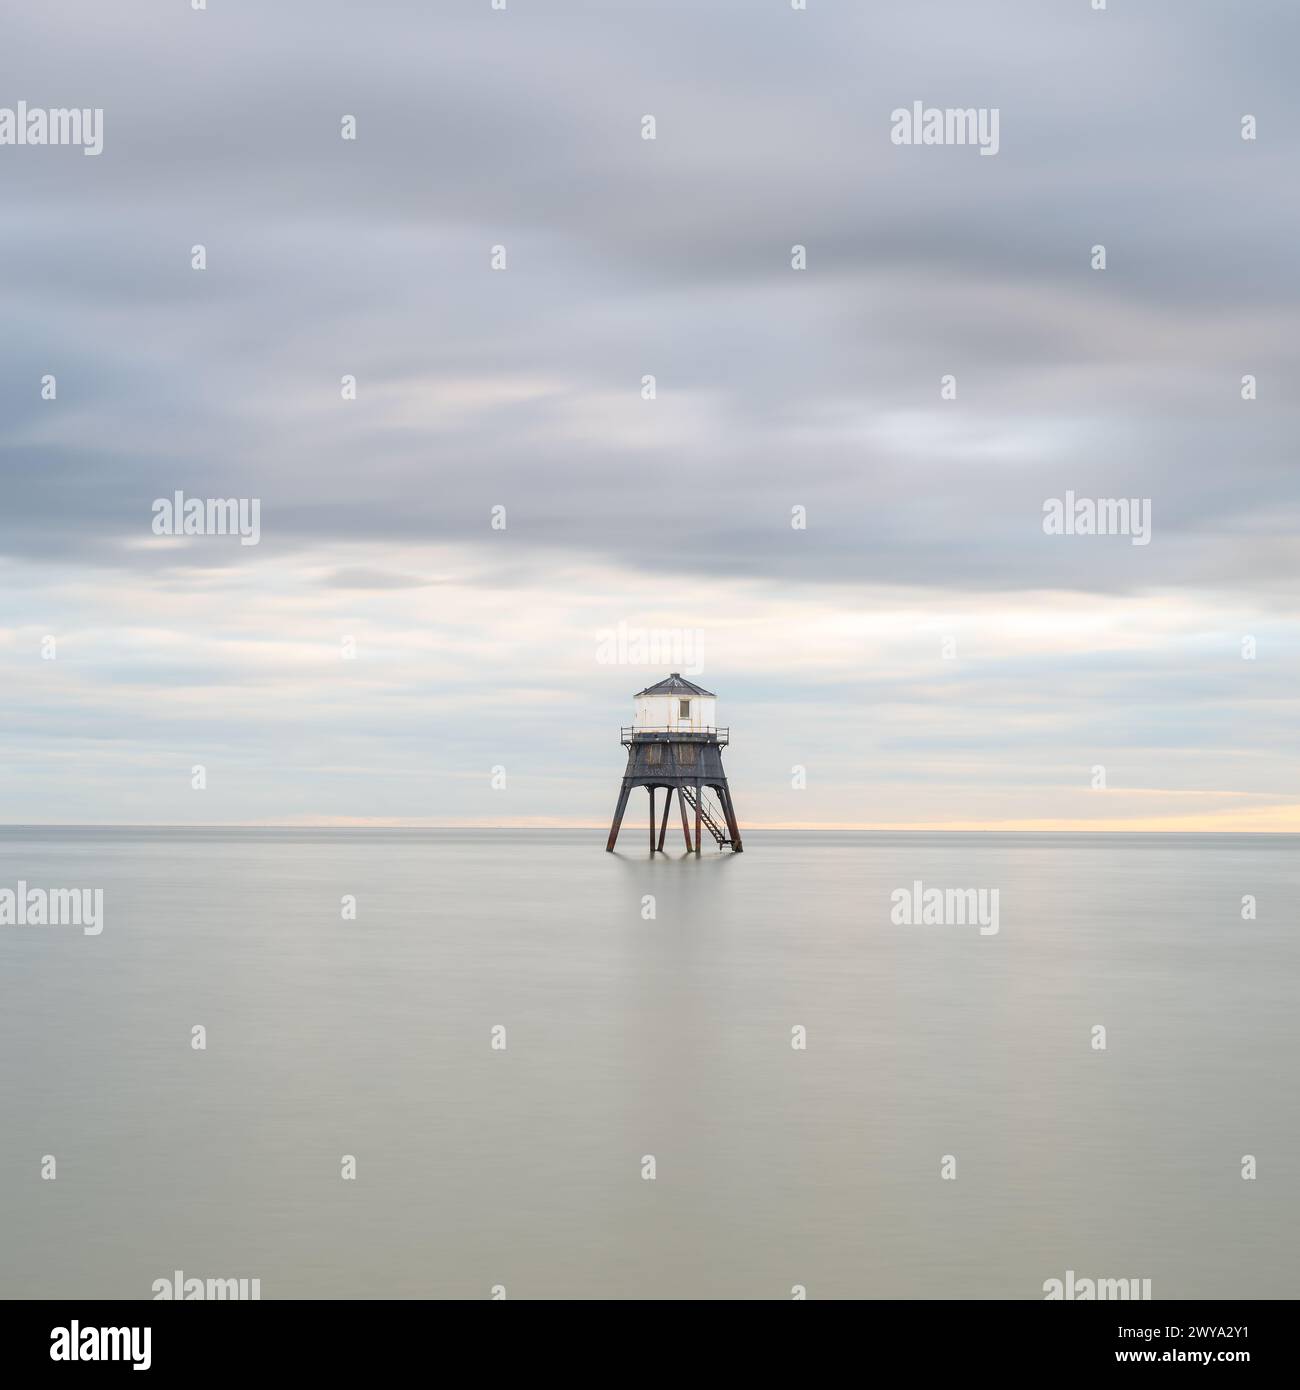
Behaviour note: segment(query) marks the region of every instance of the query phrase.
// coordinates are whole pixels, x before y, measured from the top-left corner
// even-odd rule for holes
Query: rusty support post
[[[687,816],[686,799],[683,793],[683,789],[679,787],[678,794],[678,801],[685,844],[687,853],[691,852],[692,847]]]
[[[656,852],[656,843],[655,834],[656,826],[655,803],[655,788],[651,786],[647,788],[649,795],[649,828],[650,838],[649,842],[651,856]]]
[[[734,852],[738,853],[743,852],[743,847],[733,805],[728,787],[724,786],[718,789],[725,813],[728,829]]]
[[[697,781],[695,785],[695,840],[694,853],[699,856],[701,849],[702,819],[702,783]]]
[[[673,788],[669,786],[666,790],[666,795],[663,808],[658,839],[658,851],[663,852],[668,820],[673,792]]]
[[[607,852],[612,852],[615,847],[631,788],[625,782],[621,789],[606,847]]]

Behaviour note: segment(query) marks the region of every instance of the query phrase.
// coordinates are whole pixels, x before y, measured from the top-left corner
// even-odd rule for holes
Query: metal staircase
[[[701,820],[720,848],[729,846],[731,842],[727,829],[714,818],[701,796],[698,808]],[[681,798],[692,811],[697,810],[697,804],[694,789],[688,785],[681,785],[678,790]]]

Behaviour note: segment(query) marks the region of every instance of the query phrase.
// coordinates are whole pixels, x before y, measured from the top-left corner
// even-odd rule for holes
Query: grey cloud
[[[1294,53],[1300,20],[1291,4],[1156,3],[1106,12],[1031,3],[814,6],[805,14],[738,3],[442,7],[399,3],[359,7],[302,2],[160,16],[155,5],[32,7],[14,17],[5,55],[23,94],[106,106],[106,153],[97,161],[7,149],[0,359],[4,496],[0,551],[51,565],[67,558],[160,574],[243,559],[214,549],[158,557],[133,548],[154,497],[172,492],[263,497],[265,554],[334,541],[493,545],[486,508],[508,504],[510,564],[525,569],[575,554],[702,574],[779,574],[793,586],[837,582],[1117,590],[1221,584],[1292,603],[1300,477],[1293,466],[1297,222]],[[1050,543],[1038,527],[1042,499],[1064,492],[1153,496],[1158,533],[1151,548]],[[890,146],[888,111],[913,100],[1001,107],[1000,156]],[[433,383],[544,378],[540,394],[474,408],[418,408]],[[792,537],[788,509],[807,504],[815,530]],[[487,247],[507,243],[512,269],[491,275]],[[45,370],[59,374],[58,405],[37,399]],[[337,399],[343,371],[361,379],[355,406]],[[1256,145],[1236,136],[1243,111],[1262,122]],[[337,138],[343,111],[361,122],[355,147]],[[1259,374],[1261,400],[1239,400],[1242,373]],[[791,243],[809,246],[809,271],[788,269]],[[1092,242],[1107,243],[1110,269],[1088,270]],[[193,242],[209,246],[209,271],[187,268]],[[958,401],[938,401],[942,373],[958,375]],[[657,142],[637,138],[643,112],[659,118]],[[639,401],[644,372],[659,376],[659,400]]]

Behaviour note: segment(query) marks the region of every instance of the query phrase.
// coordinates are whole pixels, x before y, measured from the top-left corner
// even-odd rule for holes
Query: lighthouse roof
[[[639,692],[637,697],[659,695],[692,695],[715,698],[714,694],[686,679],[679,673],[671,673],[667,678]]]

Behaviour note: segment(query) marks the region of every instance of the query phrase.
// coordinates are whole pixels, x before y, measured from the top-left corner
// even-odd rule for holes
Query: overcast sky
[[[186,0],[70,0],[6,13],[0,105],[103,107],[104,151],[0,146],[0,819],[11,822],[607,824],[635,691],[677,667],[601,663],[602,631],[699,633],[699,681],[716,692],[742,824],[1299,829],[1300,462],[1297,458],[1300,11],[1292,1],[1092,0],[807,0],[589,0],[215,1],[196,14]],[[151,504],[175,493],[261,499],[261,539],[155,537]],[[913,104],[998,108],[1000,150],[892,144],[891,113]],[[1043,503],[1066,494],[1151,499],[1152,539],[1044,535]]]

